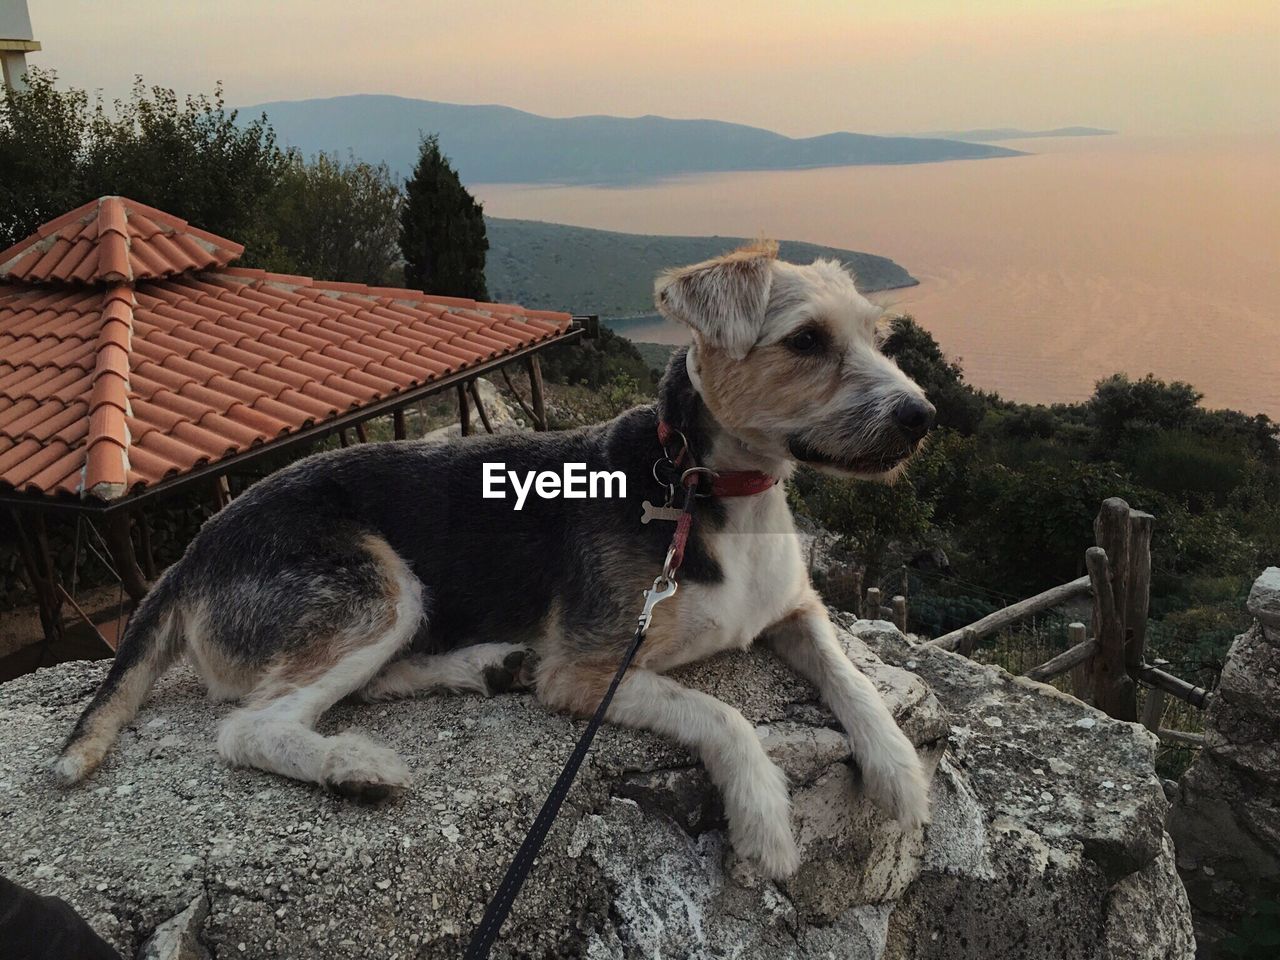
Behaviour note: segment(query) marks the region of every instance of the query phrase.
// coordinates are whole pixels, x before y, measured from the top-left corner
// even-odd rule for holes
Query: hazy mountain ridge
[[[654,314],[652,288],[655,275],[662,269],[701,261],[746,243],[744,238],[705,236],[671,236],[630,234],[528,220],[485,218],[490,246],[485,273],[491,298],[515,302],[531,307],[566,310],[612,318],[650,316]],[[780,242],[781,258],[805,263],[824,256],[849,264],[858,278],[859,289],[868,292],[915,285],[918,281],[894,261],[877,255],[795,241]]]
[[[955,131],[933,131],[912,135],[929,139],[942,139],[976,143],[996,141],[1059,137],[1104,136],[1118,134],[1117,130],[1084,126],[1067,126],[1052,129],[1034,130],[1026,130],[1018,128],[985,128]]]
[[[918,137],[884,137],[842,132],[797,139],[759,128],[714,120],[689,120],[650,116],[631,118],[600,116],[550,118],[499,105],[464,105],[380,95],[354,95],[335,98],[270,102],[239,108],[244,120],[266,113],[281,142],[304,152],[352,153],[363,160],[386,162],[396,174],[405,175],[413,166],[421,134],[439,133],[442,146],[466,182],[627,183],[691,173],[781,169],[864,164],[894,164],[1014,156],[1021,153],[1007,148]]]

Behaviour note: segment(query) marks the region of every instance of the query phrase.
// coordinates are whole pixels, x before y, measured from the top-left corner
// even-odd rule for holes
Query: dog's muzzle
[[[915,453],[934,422],[937,409],[924,398],[904,397],[892,410],[884,425],[868,443],[864,429],[858,429],[865,422],[861,415],[855,415],[844,431],[834,431],[830,438],[812,439],[807,435],[793,435],[787,439],[789,451],[797,461],[816,466],[824,466],[855,474],[872,475],[884,474],[894,469]]]

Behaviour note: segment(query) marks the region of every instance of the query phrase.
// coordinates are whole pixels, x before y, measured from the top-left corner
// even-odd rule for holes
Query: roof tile
[[[249,448],[489,359],[513,353],[566,332],[569,316],[392,288],[375,288],[227,267],[243,248],[149,207],[121,197],[106,197],[68,212],[0,256],[0,487],[53,496],[78,494],[107,500]]]

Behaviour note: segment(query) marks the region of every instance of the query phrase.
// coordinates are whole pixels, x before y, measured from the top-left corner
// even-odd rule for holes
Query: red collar
[[[707,470],[711,477],[710,494],[716,497],[730,497],[751,496],[766,492],[778,483],[778,478],[759,471],[733,471],[718,473]],[[660,443],[665,451],[672,440],[679,439],[682,448],[672,461],[676,467],[681,467],[688,456],[688,452],[683,435],[664,421],[659,420],[657,433]]]

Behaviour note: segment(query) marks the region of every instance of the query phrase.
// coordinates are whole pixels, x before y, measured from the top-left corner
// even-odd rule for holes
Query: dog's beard
[[[876,444],[869,448],[854,448],[836,452],[796,434],[788,439],[788,449],[795,460],[828,475],[892,483],[904,472],[910,459],[919,447],[919,443]]]

